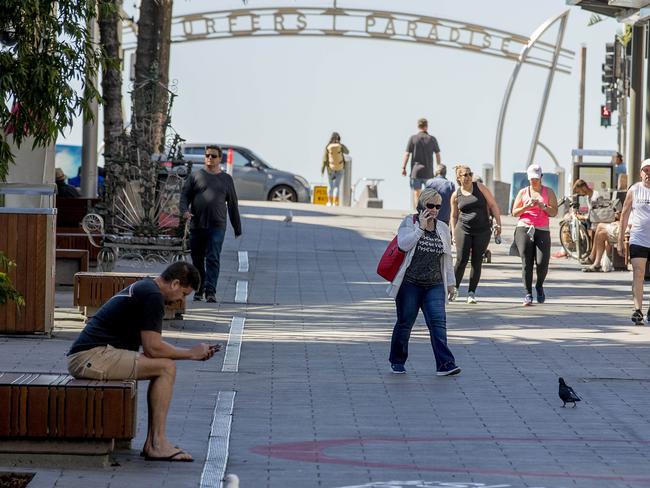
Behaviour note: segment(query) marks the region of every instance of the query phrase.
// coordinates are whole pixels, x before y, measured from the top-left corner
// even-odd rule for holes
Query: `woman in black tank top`
[[[491,236],[490,213],[495,217],[495,235],[499,235],[501,231],[501,216],[495,200],[488,188],[484,184],[471,181],[473,174],[469,166],[456,166],[456,176],[459,187],[451,199],[451,218],[450,225],[452,232],[452,239],[456,245],[457,254],[454,268],[456,281],[456,290],[458,289],[463,278],[466,267],[471,258],[471,268],[467,302],[472,304],[477,303],[475,296],[476,289],[480,279],[483,256],[488,246]],[[457,294],[457,290],[453,297]]]

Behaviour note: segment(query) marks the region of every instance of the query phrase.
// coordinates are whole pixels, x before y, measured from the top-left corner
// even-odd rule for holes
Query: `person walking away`
[[[433,177],[433,158],[435,153],[436,165],[442,164],[439,145],[435,137],[428,133],[428,122],[426,118],[422,118],[417,121],[418,133],[409,138],[403,159],[402,168],[402,177],[407,175],[406,168],[410,157],[411,162],[410,181],[410,186],[413,192],[413,206],[416,207],[418,202],[420,193],[427,181]]]
[[[162,325],[165,303],[172,303],[186,296],[200,286],[200,274],[194,266],[185,262],[177,262],[168,266],[159,276],[138,281],[118,293],[109,300],[90,318],[68,352],[67,359],[69,373],[76,378],[95,380],[149,380],[147,399],[149,413],[146,439],[142,450],[145,460],[191,462],[192,456],[169,441],[166,435],[166,423],[176,375],[176,360],[208,360],[222,347],[218,344],[211,345],[200,343],[188,348],[175,347],[162,339]]]
[[[448,226],[449,224],[451,209],[451,197],[455,189],[455,185],[446,178],[447,172],[447,168],[443,163],[436,166],[434,173],[434,177],[426,182],[426,187],[435,189],[442,197],[441,207],[438,213],[437,220],[445,222]]]
[[[190,249],[193,264],[198,268],[201,278],[200,288],[194,294],[194,301],[202,300],[205,292],[206,302],[216,303],[216,288],[220,270],[220,255],[225,237],[228,216],[236,238],[242,234],[237,197],[232,177],[221,170],[222,150],[217,146],[207,146],[205,151],[205,167],[198,171],[189,175],[182,189],[180,201],[180,211],[185,219],[191,219],[190,242]]]
[[[621,188],[619,183],[621,175],[626,175],[627,173],[626,165],[623,161],[623,157],[621,153],[617,152],[614,157],[615,171],[615,175],[616,189]]]
[[[66,176],[61,168],[55,168],[55,181],[57,188],[57,197],[64,198],[77,198],[81,196],[79,192],[75,187],[71,185],[66,183]]]
[[[513,205],[512,216],[519,218],[515,231],[514,239],[522,262],[522,278],[526,294],[523,302],[523,306],[530,306],[533,302],[532,290],[533,270],[536,265],[537,280],[535,285],[537,302],[541,304],[545,302],[545,294],[543,285],[548,272],[548,267],[550,259],[551,241],[549,226],[549,217],[557,216],[558,208],[556,195],[551,188],[542,185],[542,168],[536,164],[532,164],[527,169],[529,185],[518,192]]]
[[[501,235],[501,215],[496,201],[488,188],[483,184],[472,180],[473,174],[470,167],[465,165],[460,165],[455,168],[457,181],[459,186],[451,198],[451,221],[452,241],[456,244],[455,283],[455,288],[449,299],[455,301],[467,265],[471,257],[471,264],[470,279],[467,297],[467,303],[476,305],[477,301],[475,294],[481,276],[483,256],[489,244],[492,234],[490,214],[495,218],[494,231],[495,235]]]
[[[630,212],[633,212],[631,223],[629,246],[629,255],[633,270],[633,281],[632,286],[634,309],[631,319],[635,325],[643,325],[643,315],[642,311],[644,276],[647,262],[650,257],[650,158],[642,162],[640,174],[641,181],[632,185],[628,190],[623,207],[619,223],[618,242],[618,249],[624,249],[624,235],[630,219]],[[650,306],[646,314],[646,320],[650,321]]]
[[[344,172],[345,164],[345,154],[349,154],[348,148],[341,143],[341,138],[339,133],[333,132],[325,149],[322,162],[321,177],[327,169],[328,177],[328,201],[327,206],[339,206],[340,202],[340,190]]]
[[[436,363],[436,373],[439,377],[459,374],[461,370],[456,364],[454,357],[447,344],[445,306],[447,293],[453,289],[453,271],[449,228],[445,223],[436,219],[442,200],[440,196],[433,188],[426,188],[421,192],[417,207],[418,214],[405,216],[398,230],[397,239],[399,248],[406,252],[405,258],[393,281],[388,288],[388,295],[395,298],[397,318],[392,335],[389,359],[393,373],[406,373],[405,364],[408,357],[408,344],[412,328],[421,309],[429,330],[430,340]]]

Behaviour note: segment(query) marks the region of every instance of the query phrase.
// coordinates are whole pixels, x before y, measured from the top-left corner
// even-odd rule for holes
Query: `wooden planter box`
[[[53,326],[55,283],[55,213],[44,214],[45,209],[24,209],[20,212],[13,213],[8,209],[0,209],[0,250],[17,265],[9,270],[9,276],[16,289],[22,294],[25,300],[25,306],[19,309],[13,301],[0,306],[0,334],[19,334],[50,333]]]
[[[128,286],[148,276],[154,277],[156,275],[149,275],[141,273],[115,272],[80,272],[75,274],[74,279],[73,305],[78,307],[85,316],[93,316],[97,310],[113,296]],[[185,311],[186,307],[185,297],[183,299],[171,304],[165,305],[165,319],[169,319],[180,318]]]

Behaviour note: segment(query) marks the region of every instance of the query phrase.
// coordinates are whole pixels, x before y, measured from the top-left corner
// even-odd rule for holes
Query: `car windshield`
[[[250,150],[247,150],[250,155],[251,156],[252,156],[254,160],[259,162],[271,169],[273,169],[272,165],[271,165],[261,157],[260,156],[249,149]]]

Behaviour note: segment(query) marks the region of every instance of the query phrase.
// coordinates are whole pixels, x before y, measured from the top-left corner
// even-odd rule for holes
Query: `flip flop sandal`
[[[600,272],[601,270],[601,266],[600,266],[590,265],[592,266],[588,266],[582,269],[583,272]]]
[[[181,449],[169,456],[164,457],[160,457],[150,456],[145,453],[144,459],[147,461],[157,461],[178,462],[193,462],[194,460],[193,458],[187,459],[179,458],[175,457],[181,454],[188,454],[183,450]]]

